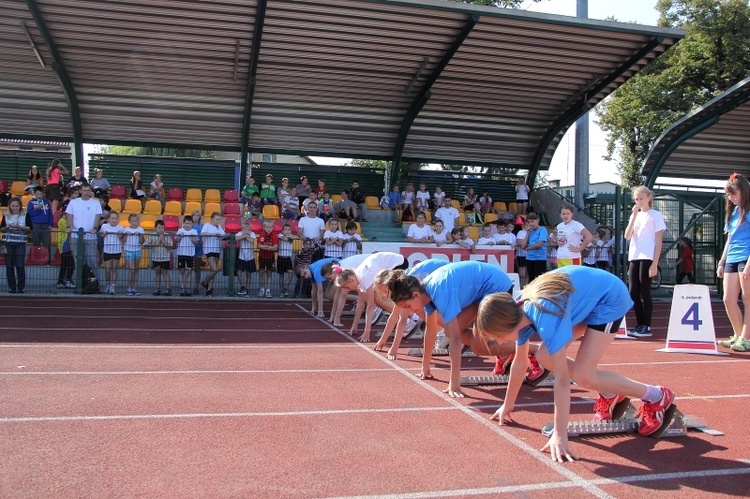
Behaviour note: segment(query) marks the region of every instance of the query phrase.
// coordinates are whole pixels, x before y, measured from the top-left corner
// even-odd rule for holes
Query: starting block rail
[[[507,385],[509,381],[509,375],[488,375],[484,376],[461,376],[461,386],[486,386]],[[554,375],[551,374],[537,384],[524,380],[524,383],[532,386],[545,387],[550,387],[554,386],[555,380]]]
[[[408,355],[414,357],[424,357],[424,348],[413,348],[408,351]],[[450,351],[446,348],[434,348],[432,353],[433,357],[438,356],[448,356]],[[477,357],[475,353],[468,349],[466,349],[461,353],[462,358],[472,358]]]

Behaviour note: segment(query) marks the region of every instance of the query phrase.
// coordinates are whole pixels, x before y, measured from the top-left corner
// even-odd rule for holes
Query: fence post
[[[85,256],[84,229],[80,227],[77,231],[77,238],[75,244],[76,249],[75,252],[75,294],[82,294],[83,290],[83,268],[85,261]]]
[[[229,262],[225,262],[228,267],[227,275],[228,279],[228,296],[235,296],[235,284],[234,277],[236,273],[236,248],[235,233],[231,233],[229,236],[228,261]]]

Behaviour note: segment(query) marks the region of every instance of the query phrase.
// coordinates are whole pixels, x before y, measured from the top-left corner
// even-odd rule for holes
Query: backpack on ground
[[[83,269],[82,292],[84,294],[96,294],[100,293],[99,284],[96,275],[90,266],[85,263]]]

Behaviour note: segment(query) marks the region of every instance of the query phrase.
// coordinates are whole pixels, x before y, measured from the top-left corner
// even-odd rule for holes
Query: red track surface
[[[423,382],[414,377],[422,360],[405,355],[416,342],[405,342],[398,361],[391,362],[290,303],[231,300],[183,300],[3,298],[0,302],[0,492],[2,497],[384,497],[644,497],[657,490],[660,497],[750,496],[750,452],[747,426],[750,353],[725,356],[655,353],[664,344],[670,304],[657,304],[652,340],[616,341],[603,359],[608,368],[639,380],[673,387],[678,394],[677,404],[684,413],[699,416],[726,435],[717,437],[691,432],[688,437],[656,440],[632,435],[578,438],[571,444],[581,460],[559,466],[538,450],[546,441],[538,429],[552,419],[552,388],[522,389],[515,415],[517,425],[500,427],[488,420],[505,394],[502,387],[465,388],[468,398],[453,400],[442,395],[448,375],[446,358],[435,358],[435,381]],[[573,388],[573,419],[590,419],[593,393]],[[489,374],[491,359],[464,359],[465,374]],[[730,330],[721,303],[713,303],[717,337],[727,336]]]

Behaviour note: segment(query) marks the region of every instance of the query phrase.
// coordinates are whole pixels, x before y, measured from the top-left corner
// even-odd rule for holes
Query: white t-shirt
[[[576,253],[569,250],[569,246],[579,247],[583,241],[583,237],[582,233],[586,226],[575,220],[571,220],[571,222],[567,224],[563,222],[557,225],[556,230],[557,244],[558,248],[557,257],[559,259],[574,258],[580,258],[580,253]]]
[[[407,237],[417,239],[428,238],[433,236],[433,232],[430,226],[426,225],[420,228],[417,224],[413,224],[409,227]]]
[[[343,259],[339,261],[339,264],[342,269],[355,269],[368,258],[373,254],[358,254]]]
[[[201,230],[201,237],[203,245],[203,250],[204,254],[213,253],[220,253],[221,243],[220,238],[226,234],[223,228],[219,226],[215,226],[210,223],[205,223]]]
[[[322,234],[325,229],[325,223],[322,218],[305,216],[300,218],[298,224],[298,231],[301,235],[302,239],[308,238],[315,239],[320,239]]]
[[[145,230],[141,227],[132,228],[130,227],[124,227],[122,233],[126,235],[124,245],[124,250],[133,252],[141,250],[140,236],[145,235]]]
[[[330,244],[326,242],[325,244],[324,253],[326,257],[338,258],[342,258],[343,252],[342,247],[334,243]],[[340,230],[334,231],[327,230],[324,234],[324,241],[330,238],[335,239],[344,239],[344,234]]]
[[[515,249],[516,243],[516,238],[514,234],[506,232],[507,233],[501,234],[499,233],[495,235],[496,244],[509,246],[511,249]]]
[[[405,205],[412,205],[413,207],[414,196],[414,192],[412,191],[404,191],[402,194],[402,203]]]
[[[430,192],[426,191],[420,191],[422,190],[416,192],[417,205],[417,209],[422,210],[427,210],[429,205]]]
[[[122,251],[122,245],[120,237],[123,232],[123,227],[118,224],[113,227],[109,223],[102,225],[99,231],[100,233],[105,234],[103,240],[103,253],[110,254],[120,254]]]
[[[97,235],[89,232],[96,226],[97,219],[102,213],[101,204],[97,199],[91,198],[84,201],[83,198],[77,198],[70,201],[66,210],[66,214],[70,214],[74,217],[71,229],[71,235],[77,238],[78,229],[83,228],[84,232],[84,239],[95,239]]]
[[[519,200],[528,200],[529,198],[529,194],[530,188],[525,184],[518,184],[515,186],[516,194],[516,199]]]
[[[656,245],[656,238],[655,234],[660,231],[666,231],[666,226],[662,214],[654,209],[650,209],[649,211],[637,213],[634,223],[632,235],[630,239],[629,256],[629,261],[640,260],[654,260]]]
[[[293,240],[282,240],[280,234],[278,244],[278,257],[287,257],[291,258],[293,251]]]
[[[444,206],[443,205],[443,200],[446,194],[443,192],[437,193],[439,192],[435,192],[433,196],[435,202],[435,206],[440,207]]]
[[[519,241],[523,240],[526,236],[527,232],[525,229],[521,229],[516,235],[516,256],[521,257],[525,257],[526,255],[526,249],[521,248],[519,244]]]
[[[193,228],[188,231],[181,227],[176,233],[176,237],[180,238],[177,247],[177,256],[187,256],[191,257],[195,256],[195,244],[192,238],[198,236],[197,230]]]
[[[383,270],[391,270],[404,263],[405,257],[397,253],[383,252],[379,252],[370,255],[358,266],[353,270],[359,282],[359,290],[364,292],[374,284],[376,275]]]
[[[586,248],[587,252],[583,258],[583,263],[590,265],[596,265],[598,253],[597,249],[597,245],[592,241]]]
[[[435,243],[444,243],[447,241],[447,237],[450,232],[444,229],[443,230],[442,232],[438,234],[438,233],[433,231],[433,239]]]
[[[358,246],[355,241],[362,241],[360,234],[356,233],[350,236],[349,234],[344,234],[343,258],[354,256],[359,254],[359,250]]]
[[[257,239],[257,235],[251,231],[247,234],[251,237],[248,239],[243,239],[239,241],[239,252],[238,259],[245,261],[249,261],[254,260],[254,240]],[[236,234],[237,239],[238,237],[246,235],[243,231]]]
[[[444,207],[444,206],[436,210],[435,217],[442,221],[446,231],[450,232],[454,229],[455,225],[455,219],[459,217],[459,211],[452,206],[448,208]]]

